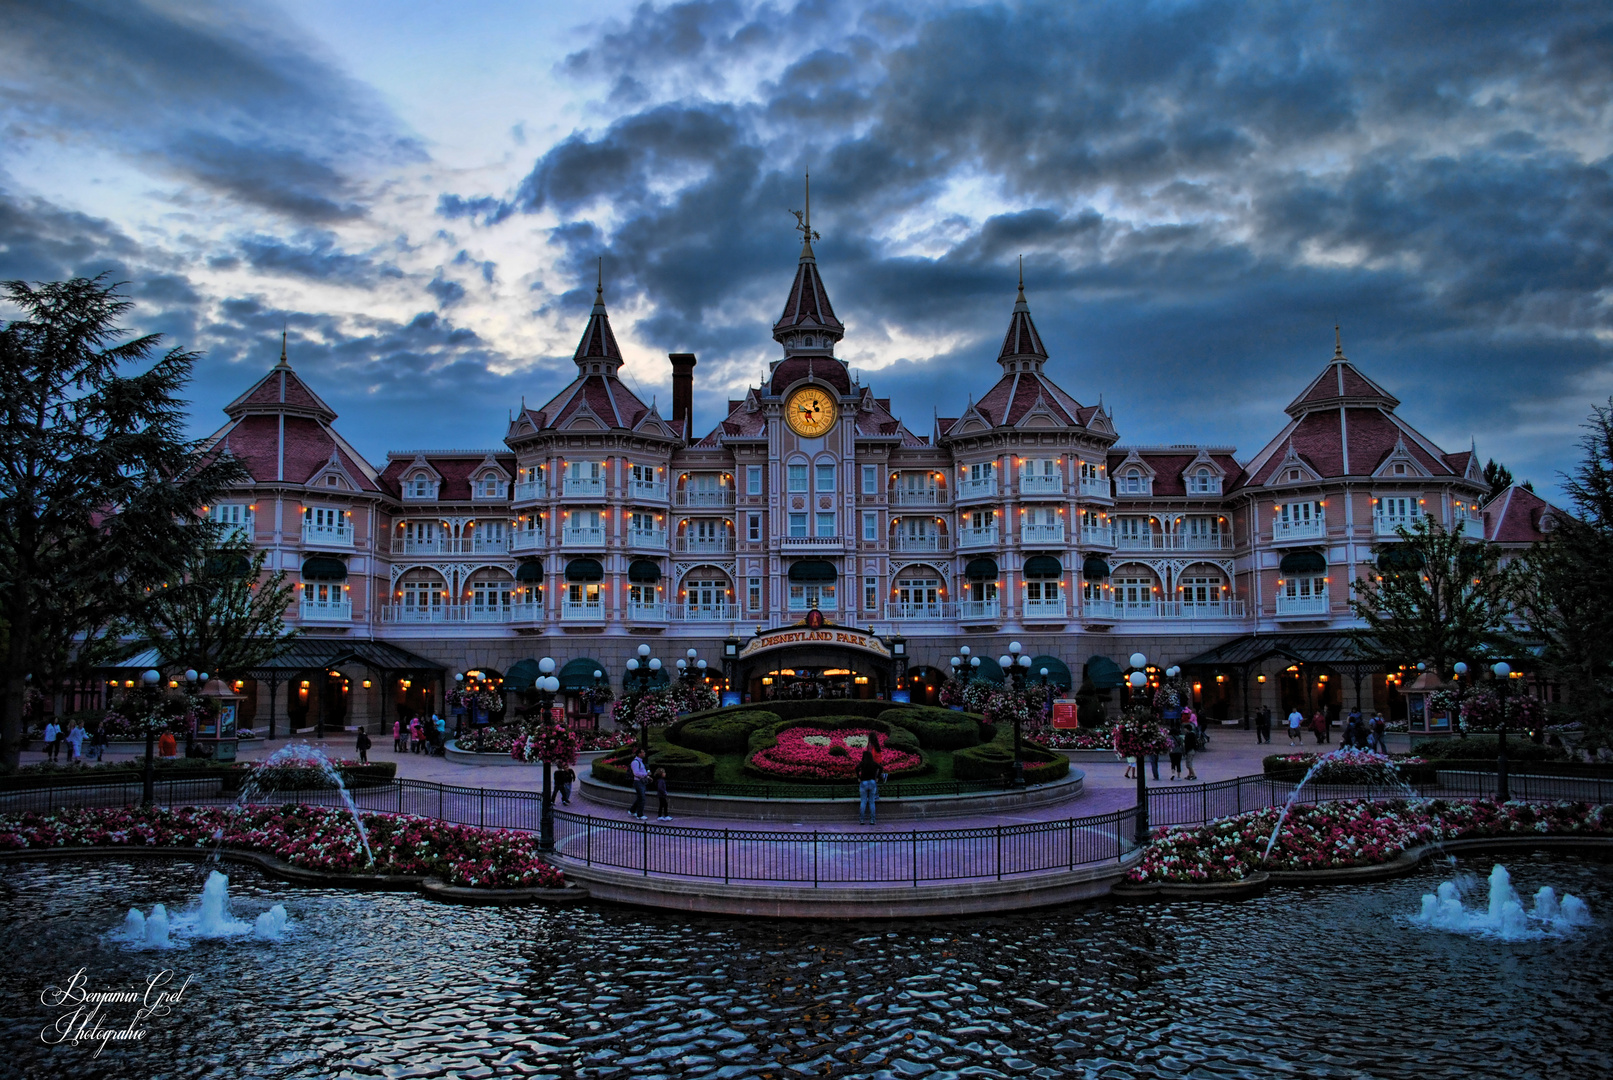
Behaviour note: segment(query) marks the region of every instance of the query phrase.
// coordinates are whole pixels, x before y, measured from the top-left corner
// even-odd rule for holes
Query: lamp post
[[[1506,700],[1511,671],[1510,666],[1503,661],[1493,665],[1492,672],[1497,682],[1496,690],[1500,712],[1500,721],[1498,727],[1497,766],[1497,799],[1502,802],[1510,801],[1507,755],[1507,725]]]
[[[629,682],[633,683],[630,713],[634,723],[640,727],[640,748],[647,756],[648,752],[648,742],[647,725],[639,722],[638,709],[643,697],[648,691],[655,672],[659,672],[662,666],[659,658],[650,657],[651,647],[647,644],[640,644],[637,649],[638,657],[629,659],[627,664],[628,676],[624,683]]]
[[[1456,687],[1457,714],[1455,718],[1455,726],[1460,738],[1465,738],[1467,733],[1465,721],[1462,716],[1463,678],[1468,674],[1469,668],[1465,662],[1459,661],[1453,665],[1453,669]],[[1379,747],[1381,753],[1384,749]]]
[[[1146,765],[1143,754],[1139,752],[1136,756],[1137,800],[1135,842],[1140,847],[1148,842],[1150,832],[1148,798],[1146,783]],[[1147,684],[1147,674],[1141,670],[1133,670],[1128,677],[1128,682],[1135,697]],[[1141,668],[1146,666],[1146,659],[1141,653],[1132,655],[1133,667]]]
[[[184,672],[184,677],[186,681],[186,690],[188,694],[194,694],[197,688],[199,673],[192,667]],[[195,741],[195,735],[194,724],[188,722],[186,726],[186,732],[185,755],[187,759],[191,757],[194,749]]]
[[[143,703],[146,713],[144,724],[146,731],[142,803],[147,806],[154,804],[154,752],[155,730],[154,724],[157,713],[157,703],[160,698],[159,684],[161,676],[157,670],[149,669],[141,675]]]
[[[534,684],[538,692],[540,715],[540,729],[552,726],[553,721],[552,707],[555,693],[559,690],[559,679],[552,674],[555,669],[555,661],[548,656],[539,661],[540,676]],[[543,770],[542,806],[540,820],[540,850],[547,852],[552,851],[554,846],[554,834],[552,770],[545,746]]]
[[[1021,748],[1021,716],[1023,709],[1023,700],[1014,708],[1014,737],[1011,781],[1014,786],[1023,786],[1025,782]],[[1014,656],[1004,655],[998,659],[1004,674],[1008,690],[1012,693],[1015,688],[1015,669],[1018,665],[1016,659],[1020,647],[1017,641],[1009,647]]]

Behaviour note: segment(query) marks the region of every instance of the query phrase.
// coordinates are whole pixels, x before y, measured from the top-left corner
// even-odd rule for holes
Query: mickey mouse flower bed
[[[217,843],[228,849],[267,854],[300,868],[342,874],[406,875],[437,878],[450,885],[478,888],[559,888],[565,883],[562,873],[540,859],[537,835],[514,831],[460,826],[408,815],[363,814],[375,862],[369,865],[349,814],[340,810],[290,804],[276,807],[230,808],[103,808],[63,809],[47,815],[29,812],[0,815],[0,851],[103,846],[212,848]]]
[[[857,766],[874,732],[866,728],[848,727],[833,730],[802,726],[787,728],[777,734],[775,744],[756,751],[750,758],[750,765],[757,771],[784,779],[822,781],[850,781],[855,779]],[[884,771],[892,777],[923,771],[924,763],[919,754],[887,745],[888,736],[881,736],[881,760]]]
[[[1158,830],[1127,879],[1133,882],[1209,883],[1242,880],[1259,871],[1311,871],[1380,865],[1391,861],[1407,850],[1442,841],[1515,836],[1613,836],[1613,806],[1563,801],[1550,804],[1389,800],[1385,801],[1347,801],[1292,807],[1268,862],[1263,856],[1282,809],[1271,808],[1224,819],[1197,828]]]

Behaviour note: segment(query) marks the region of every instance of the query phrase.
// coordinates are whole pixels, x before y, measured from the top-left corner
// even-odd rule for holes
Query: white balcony
[[[1022,495],[1031,496],[1056,495],[1062,495],[1065,489],[1063,477],[1058,475],[1021,475],[1020,480],[1020,491]]]
[[[668,534],[664,529],[658,530],[646,530],[629,528],[627,536],[628,546],[636,548],[651,548],[659,550],[665,550],[667,546]]]
[[[958,603],[958,617],[962,620],[1000,620],[1000,600],[965,600]]]
[[[1305,596],[1301,595],[1292,596],[1280,591],[1276,599],[1276,613],[1279,618],[1296,617],[1310,617],[1325,616],[1329,614],[1329,599],[1327,594]]]
[[[472,538],[460,540],[460,549],[461,553],[482,554],[503,554],[511,551],[511,539],[509,534],[484,537],[473,533]]]
[[[1095,621],[1109,621],[1115,619],[1117,606],[1113,600],[1105,599],[1084,599],[1081,604],[1081,614],[1083,618]]]
[[[381,622],[392,624],[441,624],[453,621],[453,606],[444,604],[416,606],[412,605],[390,604],[381,608]]]
[[[1118,602],[1111,600],[1087,600],[1082,603],[1082,618],[1095,621],[1206,620],[1240,619],[1245,617],[1243,602],[1239,600],[1228,600],[1213,602],[1184,602],[1162,601]]]
[[[946,506],[951,502],[950,493],[945,489],[939,488],[931,490],[915,490],[897,487],[891,490],[890,495],[891,502],[897,506]]]
[[[603,621],[605,617],[605,611],[602,599],[575,601],[567,599],[562,601],[560,614],[563,621]]]
[[[732,487],[723,487],[716,489],[681,489],[673,492],[673,504],[681,508],[732,508],[735,504],[735,493]]]
[[[441,537],[426,539],[394,538],[391,545],[392,555],[435,555],[447,553],[450,549],[451,541]]]
[[[714,604],[691,604],[669,605],[668,610],[669,617],[672,621],[683,622],[727,622],[738,618],[739,612],[736,606],[723,603]]]
[[[566,476],[563,480],[563,486],[562,493],[564,497],[580,497],[600,499],[604,497],[606,489],[605,479],[601,477],[582,477]]]
[[[1080,531],[1081,545],[1091,547],[1114,547],[1116,543],[1115,532],[1112,525],[1090,525],[1082,524]]]
[[[543,603],[535,601],[523,601],[511,605],[511,622],[520,623],[543,623],[547,618]]]
[[[322,601],[303,599],[300,605],[300,616],[303,621],[336,622],[350,622],[352,617],[351,601],[347,599]]]
[[[644,603],[632,602],[628,605],[627,616],[629,622],[637,624],[666,622],[667,617],[666,606],[659,602]]]
[[[635,480],[629,480],[627,495],[630,500],[664,502],[667,498],[667,487],[666,482]]]
[[[1167,539],[1163,533],[1150,532],[1134,533],[1123,532],[1117,532],[1114,542],[1116,549],[1124,551],[1134,551],[1165,550],[1167,546]]]
[[[1107,478],[1082,477],[1079,481],[1078,493],[1081,497],[1104,498],[1112,498],[1110,483]]]
[[[1168,539],[1172,550],[1185,551],[1221,551],[1230,550],[1232,546],[1230,534],[1217,531],[1206,534],[1176,533],[1169,535]]]
[[[304,545],[317,545],[351,547],[353,543],[353,528],[351,524],[329,525],[316,525],[305,523],[301,534]]]
[[[997,527],[994,525],[981,528],[965,528],[960,530],[959,539],[959,547],[963,549],[987,547],[994,547],[998,545],[999,532]]]
[[[511,533],[509,548],[510,552],[519,552],[540,550],[546,546],[546,533],[541,530],[519,530]]]
[[[1323,538],[1326,534],[1325,516],[1319,515],[1311,519],[1285,520],[1279,516],[1274,517],[1272,543],[1278,543]]]
[[[547,487],[545,481],[528,481],[516,483],[513,487],[513,501],[518,503],[539,500],[547,498]]]
[[[921,535],[917,536],[899,533],[893,538],[891,550],[900,553],[928,553],[945,552],[950,550],[949,538],[941,535]]]
[[[256,534],[254,514],[247,513],[241,521],[235,522],[221,522],[214,519],[213,524],[219,526],[219,537],[223,540],[229,542],[250,542],[254,541]]]
[[[729,554],[735,550],[734,540],[730,537],[695,537],[681,536],[674,539],[674,551],[679,554],[712,555]]]
[[[818,551],[825,552],[839,550],[844,546],[844,538],[837,536],[822,536],[800,537],[791,536],[782,539],[782,548],[786,551]]]
[[[1414,525],[1423,515],[1419,514],[1409,515],[1398,515],[1374,514],[1374,530],[1376,535],[1383,536],[1395,536],[1398,528],[1412,529]]]
[[[1023,602],[1022,617],[1027,620],[1047,620],[1051,619],[1064,620],[1067,616],[1067,606],[1064,597],[1054,599],[1028,599]]]
[[[1020,543],[1026,545],[1036,545],[1063,544],[1065,540],[1065,528],[1063,522],[1052,524],[1022,524],[1020,531]]]
[[[562,546],[570,548],[600,548],[604,547],[606,530],[603,526],[568,526],[562,529]]]
[[[886,620],[941,620],[951,617],[951,604],[938,603],[892,603],[886,605],[885,616]]]
[[[1241,619],[1245,617],[1244,601],[1231,599],[1218,601],[1183,601],[1178,604],[1181,618],[1194,620],[1217,619]]]
[[[491,604],[485,605],[465,604],[456,609],[457,615],[455,621],[474,624],[504,624],[514,621],[514,605]]]
[[[957,485],[957,499],[964,500],[997,496],[997,480],[995,476],[981,479],[961,479]]]

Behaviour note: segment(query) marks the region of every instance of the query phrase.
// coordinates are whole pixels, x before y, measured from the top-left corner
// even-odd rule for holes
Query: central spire
[[[574,360],[583,375],[615,375],[624,360],[611,328],[603,297],[602,255],[598,263],[595,300],[587,325],[574,355]]]
[[[803,241],[797,272],[781,316],[774,326],[773,335],[789,353],[805,352],[832,353],[834,345],[844,336],[844,327],[835,315],[819,273],[812,242],[821,237],[810,225],[810,175],[806,174],[805,209],[788,211],[797,219],[796,229],[802,233]]]
[[[1019,262],[1019,277],[1017,298],[1012,311],[1010,325],[1003,341],[998,360],[1006,372],[1026,371],[1039,372],[1048,355],[1032,320],[1024,289],[1023,259],[1020,255]]]

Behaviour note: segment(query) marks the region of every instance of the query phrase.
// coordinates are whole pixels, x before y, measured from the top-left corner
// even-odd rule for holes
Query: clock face
[[[786,419],[792,431],[803,437],[812,438],[824,435],[833,427],[837,416],[837,404],[831,393],[817,386],[805,386],[791,393],[785,404]]]

